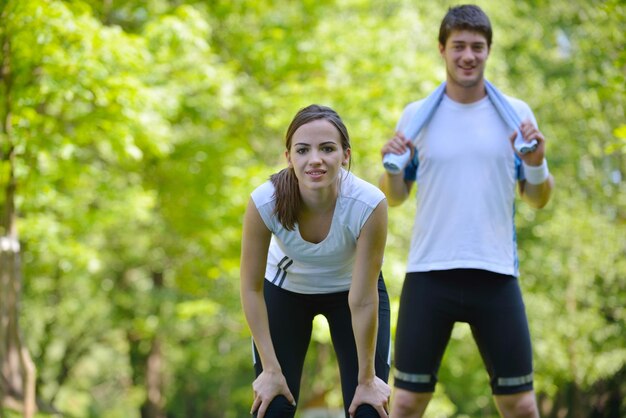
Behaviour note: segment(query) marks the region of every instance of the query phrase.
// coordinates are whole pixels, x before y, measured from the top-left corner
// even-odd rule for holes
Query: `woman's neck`
[[[337,199],[338,193],[336,189],[333,190],[327,189],[326,190],[304,191],[301,190],[302,206],[302,210],[308,213],[325,213],[334,207]]]
[[[298,216],[298,227],[300,235],[304,240],[315,244],[322,242],[329,234],[331,227],[338,195],[337,189],[333,190],[325,189],[327,190],[310,190],[305,193],[301,193],[302,203]]]

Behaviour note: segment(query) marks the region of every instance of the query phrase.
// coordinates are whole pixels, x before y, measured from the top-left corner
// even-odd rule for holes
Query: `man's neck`
[[[446,95],[456,102],[466,104],[477,102],[487,95],[485,88],[484,79],[481,79],[476,85],[470,86],[463,86],[456,83],[448,78],[446,86]]]

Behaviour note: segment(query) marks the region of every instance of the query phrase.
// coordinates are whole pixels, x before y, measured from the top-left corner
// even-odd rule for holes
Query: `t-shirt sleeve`
[[[357,239],[362,229],[375,209],[386,197],[382,191],[377,187],[361,179],[356,179],[359,183],[359,197],[351,208],[353,212],[352,216],[357,220],[356,230],[354,232]]]
[[[268,181],[255,189],[251,194],[251,197],[261,217],[265,224],[272,233],[276,230],[277,222],[278,222],[274,212],[275,202],[274,193],[275,189],[272,183]]]

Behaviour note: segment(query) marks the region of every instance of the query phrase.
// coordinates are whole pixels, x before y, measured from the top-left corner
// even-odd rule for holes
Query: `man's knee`
[[[539,417],[537,405],[534,391],[527,392],[511,395],[502,395],[496,396],[496,401],[502,416],[506,418],[537,418]]]
[[[427,393],[413,392],[402,389],[396,388],[392,401],[392,412],[391,416],[401,418],[408,418],[421,417],[423,414],[429,402],[432,397],[432,393],[428,392]]]

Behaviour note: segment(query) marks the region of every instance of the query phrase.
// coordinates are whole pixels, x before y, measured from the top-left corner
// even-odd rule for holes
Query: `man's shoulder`
[[[426,97],[425,97],[418,100],[411,102],[405,106],[404,111],[405,112],[414,112],[418,110],[426,100]]]
[[[426,97],[418,100],[411,102],[404,107],[400,120],[400,125],[404,125],[416,115],[423,104],[426,100]]]
[[[503,95],[509,102],[509,103],[522,106],[528,106],[526,102],[523,100],[519,98],[512,96],[504,94]]]
[[[509,103],[516,111],[519,114],[532,113],[531,110],[530,106],[524,101],[516,97],[511,96],[502,94],[503,95]]]

